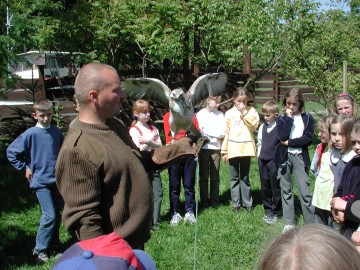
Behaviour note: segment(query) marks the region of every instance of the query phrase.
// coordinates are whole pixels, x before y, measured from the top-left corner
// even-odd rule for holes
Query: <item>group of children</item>
[[[202,207],[215,206],[219,203],[220,159],[229,164],[231,201],[233,209],[238,211],[243,208],[251,212],[253,205],[249,175],[251,159],[257,155],[260,176],[262,201],[265,212],[263,219],[268,224],[276,223],[283,214],[285,224],[283,233],[296,226],[292,177],[293,173],[298,191],[305,223],[317,223],[339,228],[340,232],[349,238],[353,238],[354,243],[360,245],[360,225],[351,219],[351,209],[354,202],[360,199],[360,184],[358,180],[360,159],[360,121],[357,117],[357,106],[353,97],[345,92],[335,98],[334,114],[323,116],[318,122],[318,136],[320,141],[311,163],[308,148],[312,143],[314,132],[314,118],[304,110],[305,104],[301,91],[294,88],[287,92],[282,103],[284,112],[280,114],[279,105],[274,101],[268,101],[263,105],[262,110],[265,122],[259,128],[256,145],[253,132],[258,128],[260,116],[253,107],[247,105],[250,99],[249,92],[244,88],[239,88],[233,94],[234,106],[224,114],[218,110],[221,97],[208,97],[206,106],[194,118],[194,124],[203,135],[208,137],[209,141],[199,153],[200,197]],[[35,127],[29,129],[14,141],[7,149],[7,155],[11,164],[19,170],[24,170],[31,187],[35,189],[42,211],[34,252],[39,261],[47,261],[46,251],[52,242],[58,242],[58,232],[60,221],[60,212],[63,203],[55,183],[55,162],[63,140],[60,130],[50,124],[53,114],[52,103],[46,99],[35,103],[33,117],[38,120]],[[195,159],[191,157],[169,167],[170,207],[172,214],[171,225],[178,225],[183,219],[192,224],[196,223],[195,210],[195,182],[196,164]],[[142,151],[149,151],[162,146],[159,131],[155,126],[149,124],[151,106],[147,101],[139,100],[133,103],[133,113],[134,121],[129,131],[134,143]],[[148,173],[152,185],[154,209],[152,230],[158,230],[161,204],[163,195],[160,173]],[[169,131],[169,112],[164,117],[164,129],[167,143],[186,135],[184,130],[172,138]],[[179,209],[181,178],[185,189],[185,217],[181,216]],[[314,193],[310,190],[309,168],[316,178]],[[48,154],[35,155],[35,151]],[[208,178],[210,178],[210,198],[209,193]]]
[[[344,93],[337,96],[334,102],[334,113],[318,119],[318,135],[320,142],[316,149],[314,157],[310,159],[308,147],[312,144],[314,133],[314,120],[310,113],[305,112],[305,103],[301,90],[295,88],[287,91],[282,102],[284,114],[280,114],[279,105],[274,101],[268,101],[261,107],[265,122],[258,129],[257,144],[255,144],[254,132],[258,127],[260,119],[255,109],[247,104],[250,99],[248,91],[243,88],[238,88],[233,95],[234,106],[223,115],[217,108],[220,102],[220,97],[208,97],[206,106],[194,117],[194,124],[204,136],[209,136],[210,142],[199,152],[200,202],[203,207],[218,205],[220,179],[219,175],[220,159],[229,164],[230,172],[230,190],[233,209],[238,211],[242,208],[251,211],[253,203],[249,175],[251,158],[257,155],[260,176],[262,201],[265,212],[263,219],[268,224],[276,223],[282,215],[285,223],[283,230],[285,232],[295,227],[296,223],[294,200],[293,174],[298,192],[305,224],[317,223],[337,228],[346,236],[354,232],[354,224],[350,225],[336,217],[341,211],[331,212],[331,201],[333,197],[340,197],[348,203],[357,200],[358,195],[356,181],[349,176],[350,165],[346,168],[347,163],[356,163],[357,132],[359,120],[356,120],[357,112],[356,102],[350,94]],[[181,177],[184,177],[186,218],[189,214],[193,217],[189,223],[195,223],[194,210],[194,183],[196,166],[192,160],[192,166],[176,171],[176,179],[174,184],[172,169],[169,169],[170,181],[170,204],[179,199]],[[171,224],[176,226],[183,219],[179,213],[178,207],[171,206],[172,215]],[[314,193],[312,193],[310,186],[309,168],[316,178]],[[153,225],[157,225],[160,208],[156,208]],[[343,185],[350,181],[352,193],[348,194],[349,185]],[[145,111],[151,111],[148,103]],[[210,199],[209,194],[209,177],[210,179]],[[134,109],[134,114],[141,112]],[[172,142],[170,137],[166,143]],[[166,130],[166,116],[164,123]],[[340,226],[336,222],[345,224]],[[154,132],[158,134],[157,128]]]

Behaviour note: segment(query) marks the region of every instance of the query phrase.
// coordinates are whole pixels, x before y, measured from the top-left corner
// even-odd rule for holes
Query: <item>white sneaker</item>
[[[282,233],[284,233],[296,227],[294,226],[296,225],[290,224],[289,225],[285,225],[283,229]]]
[[[172,216],[170,223],[170,225],[175,226],[177,226],[181,221],[183,219],[180,214],[175,212]]]
[[[184,220],[190,223],[191,224],[195,224],[197,221],[194,214],[191,212],[187,212],[185,215],[185,216]]]

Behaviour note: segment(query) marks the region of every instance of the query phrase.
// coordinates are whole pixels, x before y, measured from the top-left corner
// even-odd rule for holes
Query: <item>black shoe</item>
[[[239,212],[241,209],[241,207],[233,207],[232,211],[233,210],[235,212]]]
[[[247,206],[249,207],[245,207],[245,210],[248,212],[252,212],[253,208],[252,206]]]

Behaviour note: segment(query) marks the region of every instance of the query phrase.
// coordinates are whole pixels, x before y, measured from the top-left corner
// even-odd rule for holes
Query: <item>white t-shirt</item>
[[[293,125],[292,125],[289,139],[293,139],[302,137],[304,132],[304,123],[302,119],[301,114],[298,114],[293,117],[294,120]],[[302,153],[302,148],[298,148],[288,147],[288,152],[290,153],[297,154]]]
[[[141,145],[140,140],[141,135],[144,138],[150,137],[155,132],[156,134],[153,141],[156,142],[161,143],[161,141],[158,130],[155,126],[151,125],[152,131],[149,124],[149,128],[148,128],[142,125],[137,125],[130,127],[129,133],[132,138],[133,141],[138,148],[140,148]],[[148,151],[151,151],[153,147],[149,146],[145,149]]]
[[[201,109],[196,115],[198,122],[200,131],[202,135],[207,136],[210,140],[210,142],[204,145],[202,149],[206,149],[221,150],[221,140],[225,135],[225,131],[226,127],[223,113],[217,110],[210,112],[205,108]]]

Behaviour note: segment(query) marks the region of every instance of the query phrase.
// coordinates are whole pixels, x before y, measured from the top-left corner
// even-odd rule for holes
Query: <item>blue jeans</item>
[[[50,243],[53,239],[54,242],[59,241],[59,229],[61,221],[61,210],[63,206],[63,200],[58,190],[56,184],[42,188],[36,189],[35,192],[41,207],[42,214],[40,220],[40,224],[37,232],[36,241],[35,251],[39,252],[44,251],[49,248]]]

